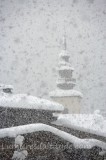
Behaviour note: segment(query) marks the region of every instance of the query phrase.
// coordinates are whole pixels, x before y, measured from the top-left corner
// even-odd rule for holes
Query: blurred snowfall
[[[0,83],[13,84],[16,89],[15,93],[16,92],[25,92],[36,96],[49,98],[49,91],[54,90],[56,86],[56,77],[57,79],[56,67],[58,64],[58,56],[61,50],[61,40],[64,34],[64,27],[67,35],[67,49],[70,55],[70,62],[75,69],[74,76],[77,80],[77,84],[76,88],[81,90],[84,95],[83,100],[83,110],[86,112],[91,112],[98,108],[105,109],[106,105],[106,0],[14,0],[0,0]]]

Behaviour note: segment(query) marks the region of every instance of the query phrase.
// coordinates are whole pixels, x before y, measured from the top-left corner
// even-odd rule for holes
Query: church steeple
[[[59,60],[58,71],[58,75],[57,86],[59,89],[68,90],[73,89],[73,88],[75,85],[75,79],[72,78],[72,74],[74,69],[71,67],[69,60],[70,57],[67,51],[66,36],[67,35],[64,35],[63,40],[62,48],[63,48],[60,54],[59,55]]]
[[[59,60],[58,67],[57,72],[58,70],[58,74],[56,89],[50,93],[50,97],[53,98],[51,99],[63,105],[68,112],[69,113],[80,113],[81,102],[82,94],[82,93],[74,89],[75,84],[76,86],[76,81],[73,77],[73,73],[74,69],[71,67],[70,60],[69,62],[70,57],[69,53],[67,51],[66,34],[65,34],[63,38],[62,45],[62,49],[59,55]]]

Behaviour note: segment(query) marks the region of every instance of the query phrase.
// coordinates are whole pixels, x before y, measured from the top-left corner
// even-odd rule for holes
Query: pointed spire
[[[63,42],[62,43],[63,47],[62,45],[64,51],[65,50],[67,49],[66,36],[66,32],[63,37]]]
[[[66,32],[64,30],[64,34],[62,40],[62,50],[59,55],[60,59],[64,59],[62,60],[69,62],[69,59],[70,57],[67,51],[67,45],[66,36]]]
[[[63,49],[66,50],[67,49],[66,38],[66,34],[64,34],[63,39]]]

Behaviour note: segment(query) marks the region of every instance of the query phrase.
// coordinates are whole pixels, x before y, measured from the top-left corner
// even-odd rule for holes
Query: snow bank
[[[0,138],[9,137],[16,137],[18,135],[30,133],[40,131],[47,131],[52,133],[66,140],[67,141],[71,142],[75,147],[76,148],[84,148],[89,149],[95,146],[97,146],[103,149],[106,149],[106,143],[103,142],[95,139],[81,139],[74,136],[70,134],[55,128],[51,126],[39,123],[37,124],[32,124],[20,126],[8,128],[2,129],[0,129]]]
[[[96,112],[93,114],[62,114],[58,115],[57,114],[58,118],[56,122],[53,122],[57,125],[65,126],[71,128],[76,129],[82,131],[83,131],[94,134],[106,137],[106,120],[103,116]]]
[[[53,111],[55,110],[60,111],[64,110],[64,107],[60,104],[47,100],[35,97],[30,95],[24,94],[8,94],[2,93],[4,94],[0,95],[0,106],[3,107],[19,108],[35,109],[49,110],[53,110]]]
[[[83,96],[81,92],[77,91],[72,89],[73,90],[64,90],[58,89],[50,93],[50,96],[53,97],[66,97],[70,96],[68,97],[73,96],[71,97],[76,96],[77,96],[82,98]]]

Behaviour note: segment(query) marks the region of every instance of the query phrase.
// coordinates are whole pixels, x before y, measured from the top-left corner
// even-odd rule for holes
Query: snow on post
[[[0,84],[0,94],[6,93],[10,94],[13,93],[13,86],[11,85]]]

